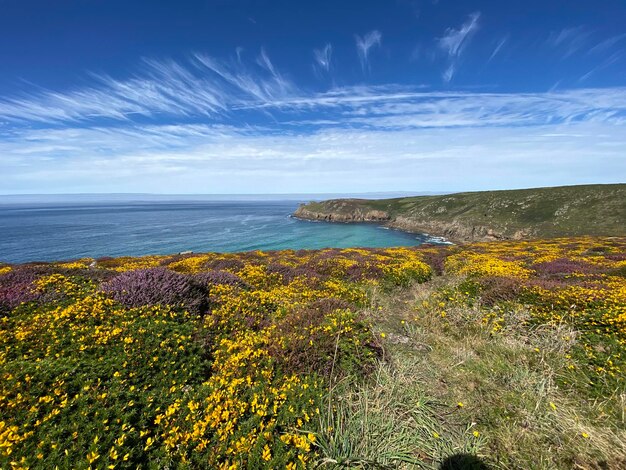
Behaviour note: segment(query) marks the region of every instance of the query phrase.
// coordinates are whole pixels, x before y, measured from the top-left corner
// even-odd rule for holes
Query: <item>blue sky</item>
[[[626,178],[626,1],[527,1],[523,2],[426,0],[346,1],[126,1],[102,0],[62,1],[0,0],[0,194],[102,192],[198,193],[299,193],[389,191],[445,191],[495,189],[568,184],[624,182]]]

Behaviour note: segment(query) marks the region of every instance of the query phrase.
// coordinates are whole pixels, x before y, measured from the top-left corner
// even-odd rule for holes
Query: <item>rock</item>
[[[383,222],[391,220],[389,214],[383,211],[377,210],[365,210],[358,208],[341,212],[341,209],[346,209],[346,205],[340,205],[337,211],[327,212],[317,212],[309,210],[305,206],[301,206],[294,212],[294,216],[300,218],[310,220],[320,220],[336,222],[342,222],[346,223],[353,222]]]

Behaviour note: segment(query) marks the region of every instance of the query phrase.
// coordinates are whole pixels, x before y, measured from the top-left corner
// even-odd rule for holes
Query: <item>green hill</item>
[[[378,200],[354,199],[338,199],[301,205],[294,214],[297,218],[335,222],[378,222],[394,228],[445,237],[456,242],[482,241],[501,239],[524,239],[567,236],[594,235],[615,236],[626,235],[626,184],[606,184],[495,191],[471,192],[446,195],[410,197]]]

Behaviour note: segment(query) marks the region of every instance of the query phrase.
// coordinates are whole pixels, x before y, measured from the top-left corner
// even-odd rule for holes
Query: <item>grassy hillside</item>
[[[622,469],[626,464],[626,353],[626,238],[586,238],[384,249],[340,249],[88,259],[50,264],[0,265],[0,468],[249,468],[485,468],[585,468]],[[478,467],[458,467],[460,462],[475,462]]]
[[[385,223],[393,227],[445,237],[457,242],[480,241],[495,239],[521,239],[587,235],[626,235],[626,184],[593,185],[517,190],[476,192],[437,196],[425,196],[380,200],[347,199],[310,203],[298,209],[295,215],[306,219],[325,220],[343,222],[376,221]]]

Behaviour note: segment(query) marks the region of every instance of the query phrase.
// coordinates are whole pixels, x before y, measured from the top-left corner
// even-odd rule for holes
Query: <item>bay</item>
[[[0,261],[13,263],[75,259],[83,257],[122,256],[137,256],[153,254],[170,254],[184,251],[205,252],[230,252],[254,250],[313,249],[328,247],[381,247],[418,245],[431,240],[427,235],[411,234],[370,224],[341,224],[305,221],[290,217],[302,200],[262,200],[202,201],[124,201],[65,203],[16,203],[0,204]]]

